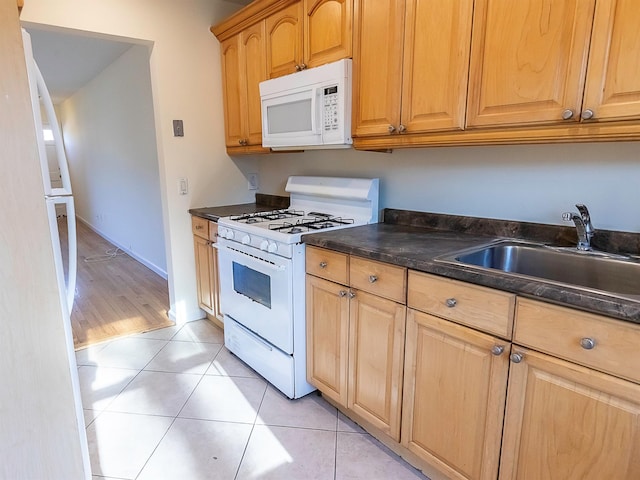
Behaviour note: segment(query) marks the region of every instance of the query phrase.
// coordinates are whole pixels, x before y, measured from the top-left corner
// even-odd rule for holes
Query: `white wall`
[[[283,193],[287,175],[295,174],[379,177],[381,193],[380,206],[414,210],[555,224],[564,224],[560,217],[564,211],[575,210],[574,203],[584,203],[589,207],[595,228],[640,232],[640,142],[618,142],[610,143],[429,148],[396,150],[392,154],[336,150],[272,155],[259,161],[260,191],[264,193]]]
[[[77,374],[69,324],[61,303],[61,289],[57,280],[47,214],[43,197],[43,182],[36,144],[36,135],[30,100],[15,0],[0,0],[0,66],[2,70],[0,88],[0,163],[4,172],[11,172],[11,178],[0,190],[0,197],[3,207],[0,213],[0,367],[0,479],[89,479],[88,454],[78,388],[74,397],[73,385],[77,386]]]
[[[166,278],[166,257],[162,219],[160,183],[149,62],[149,47],[135,44],[96,77],[63,103],[60,109],[62,125],[76,202],[76,214],[96,231],[155,271]]]
[[[238,9],[240,5],[220,0],[93,0],[89,2],[82,0],[30,0],[24,5],[22,21],[118,36],[133,42],[140,40],[154,43],[151,58],[151,77],[158,152],[171,306],[170,314],[179,322],[202,317],[202,312],[197,306],[195,271],[189,208],[252,201],[254,192],[248,192],[245,174],[257,170],[253,159],[231,159],[225,154],[219,47],[219,43],[209,31],[210,27]],[[183,119],[185,137],[172,137],[172,119]],[[178,195],[178,180],[187,176],[191,193],[185,196]]]

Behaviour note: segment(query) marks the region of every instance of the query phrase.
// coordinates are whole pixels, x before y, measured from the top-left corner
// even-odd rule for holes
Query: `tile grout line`
[[[268,381],[267,383],[261,399],[260,404],[257,409],[255,418],[244,448],[237,468],[234,476],[234,480],[237,480],[239,472],[247,450],[248,449],[248,445],[250,441],[255,428],[257,419],[259,415],[260,410],[265,399],[267,391],[269,387]]]

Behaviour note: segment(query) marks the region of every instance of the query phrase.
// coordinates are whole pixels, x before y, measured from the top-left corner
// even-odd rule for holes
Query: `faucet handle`
[[[577,208],[583,221],[587,233],[590,237],[593,236],[594,229],[591,223],[590,214],[586,205],[582,204],[576,204],[576,208]]]
[[[571,212],[564,212],[562,215],[562,219],[565,221],[572,221],[575,214]]]
[[[586,205],[582,204],[576,204],[576,208],[577,208],[581,216],[585,222],[589,222],[590,220],[590,214]]]

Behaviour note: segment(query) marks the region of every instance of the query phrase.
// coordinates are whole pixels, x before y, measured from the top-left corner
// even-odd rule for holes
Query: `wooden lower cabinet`
[[[216,242],[217,224],[202,218],[193,216],[192,219],[192,227],[194,242],[194,252],[195,256],[198,302],[199,306],[212,318],[221,322],[223,317],[220,311],[219,292],[219,276],[217,250],[212,246]]]
[[[393,301],[360,291],[352,291],[350,303],[349,343],[348,407],[395,440],[400,440],[401,411],[406,307]]]
[[[307,347],[307,377],[309,382],[315,386],[327,397],[339,405],[348,409],[398,443],[400,436],[406,306],[383,296],[393,293],[398,285],[390,280],[399,274],[401,279],[406,279],[406,270],[394,266],[388,271],[382,263],[354,257],[339,254],[322,249],[307,247],[307,272],[315,273],[306,275]],[[326,279],[341,278],[349,285],[349,278],[357,283],[360,276],[370,279],[371,288],[381,292],[377,295]],[[386,285],[395,287],[390,291]],[[406,290],[401,297],[406,298]]]
[[[504,435],[499,479],[545,480],[599,480],[603,479],[634,480],[640,478],[640,385],[636,384],[540,353],[513,346],[514,352],[522,355],[521,361],[511,366]]]
[[[347,288],[339,284],[307,274],[306,279],[307,343],[307,379],[326,396],[343,406],[347,406],[348,337],[349,317],[349,300],[347,296]]]
[[[509,342],[425,313],[409,309],[407,316],[405,371],[402,434],[402,445],[451,479],[496,479],[498,469],[509,364]]]

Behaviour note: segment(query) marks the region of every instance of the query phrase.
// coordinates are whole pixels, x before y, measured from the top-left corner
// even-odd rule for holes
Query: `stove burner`
[[[284,233],[293,234],[305,232],[312,230],[320,230],[354,223],[354,219],[343,219],[340,217],[332,217],[308,219],[302,219],[295,223],[286,222],[269,224],[269,229],[283,232]]]
[[[230,216],[231,220],[241,223],[252,224],[261,222],[278,220],[299,217],[304,217],[304,212],[291,209],[283,209],[281,210],[277,210],[262,212],[242,214],[237,216]]]

